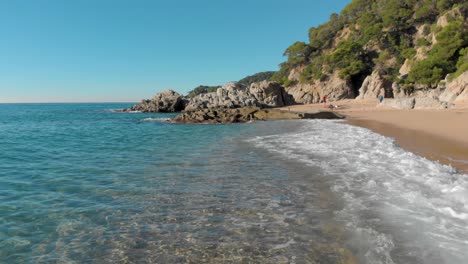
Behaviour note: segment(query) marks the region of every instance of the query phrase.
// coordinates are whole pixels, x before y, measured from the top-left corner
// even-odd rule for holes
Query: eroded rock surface
[[[443,93],[439,96],[439,100],[446,102],[455,102],[464,101],[468,100],[468,70],[454,80],[448,83]]]
[[[178,93],[172,90],[165,90],[156,94],[152,99],[148,100],[144,100],[139,103],[128,109],[122,110],[125,112],[137,111],[144,112],[179,112],[183,110],[185,106],[184,98]]]
[[[315,118],[326,119],[339,119],[343,117],[333,112],[326,111],[324,112],[318,111],[314,113],[306,113],[292,112],[276,109],[268,109],[256,107],[243,107],[241,108],[208,108],[185,112],[171,120],[171,122],[178,123],[240,123],[259,120],[297,119],[311,119]]]
[[[298,84],[291,86],[287,88],[287,92],[292,95],[297,103],[307,104],[314,103],[319,103],[323,97],[323,96],[327,96],[327,101],[334,101],[344,99],[351,99],[355,97],[355,95],[352,88],[352,84],[348,81],[339,78],[337,71],[324,80],[317,80],[312,83],[308,83],[304,84],[298,82]]]
[[[392,86],[392,82],[387,80],[383,77],[375,70],[372,74],[366,77],[359,91],[359,96],[357,96],[357,100],[358,99],[377,98],[381,95],[385,97],[393,97]]]
[[[295,104],[294,100],[292,96],[286,93],[285,89],[279,84],[275,82],[263,81],[262,82],[254,83],[247,87],[241,84],[233,82],[225,84],[223,87],[217,89],[216,93],[211,93],[201,94],[191,99],[185,109],[187,111],[193,111],[197,109],[216,108],[224,108],[257,107],[278,107]]]

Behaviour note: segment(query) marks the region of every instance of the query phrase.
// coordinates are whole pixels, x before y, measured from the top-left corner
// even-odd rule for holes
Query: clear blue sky
[[[307,41],[308,28],[326,22],[332,12],[338,12],[351,0],[281,0],[117,0],[0,0],[0,102],[93,101],[138,101],[142,98],[149,98],[156,92],[169,88],[184,93],[201,84],[214,85],[236,80],[257,72],[278,69],[278,64],[283,61],[282,52],[296,40]]]

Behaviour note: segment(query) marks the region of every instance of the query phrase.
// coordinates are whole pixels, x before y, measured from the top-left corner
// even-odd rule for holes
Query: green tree
[[[238,81],[238,83],[248,86],[253,83],[256,82],[260,82],[262,81],[271,79],[272,77],[276,72],[274,71],[268,71],[264,72],[260,72],[246,77]]]
[[[312,50],[309,45],[303,42],[298,41],[294,43],[294,44],[287,48],[283,55],[288,57],[288,63],[295,66],[305,62],[305,61],[312,51]]]

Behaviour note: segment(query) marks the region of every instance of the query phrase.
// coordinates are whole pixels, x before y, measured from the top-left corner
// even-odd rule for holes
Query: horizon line
[[[51,101],[49,102],[40,101],[36,102],[0,102],[0,104],[74,104],[87,103],[91,104],[108,103],[139,103],[136,101],[72,101],[74,102],[68,101]]]

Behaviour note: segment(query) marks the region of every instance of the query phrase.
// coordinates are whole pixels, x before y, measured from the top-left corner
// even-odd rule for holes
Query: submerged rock
[[[318,111],[314,113],[306,113],[292,112],[275,109],[264,109],[257,107],[244,107],[240,108],[214,108],[200,109],[198,110],[185,112],[171,120],[171,122],[178,123],[240,123],[258,120],[267,120],[290,119],[339,119],[343,117],[333,112],[326,111],[324,112]]]
[[[144,112],[179,112],[184,109],[185,103],[182,96],[178,93],[172,90],[165,90],[159,93],[158,93],[150,100],[144,100],[128,109],[125,109],[122,111],[127,112],[137,111]]]

